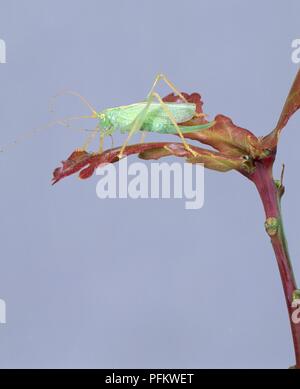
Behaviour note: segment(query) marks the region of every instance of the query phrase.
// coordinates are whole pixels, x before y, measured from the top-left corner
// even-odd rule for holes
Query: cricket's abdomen
[[[145,101],[140,103],[108,109],[105,112],[114,129],[119,128],[121,132],[129,132],[134,121],[140,113],[141,114],[146,105]],[[152,103],[149,108],[144,118],[142,126],[140,130],[145,131],[163,133],[175,133],[176,131],[172,122],[160,103]],[[196,109],[195,104],[189,103],[165,103],[168,109],[174,117],[177,123],[181,123],[189,120],[195,115]]]

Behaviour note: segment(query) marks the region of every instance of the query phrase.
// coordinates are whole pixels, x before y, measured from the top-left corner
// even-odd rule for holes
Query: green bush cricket
[[[79,150],[86,150],[97,133],[100,133],[100,144],[98,153],[103,153],[103,144],[105,136],[110,136],[118,129],[123,133],[128,133],[127,138],[120,149],[119,158],[122,158],[124,150],[132,136],[139,131],[143,132],[143,136],[147,132],[153,132],[163,134],[178,134],[180,137],[184,146],[193,156],[197,156],[196,152],[190,148],[184,138],[183,133],[195,132],[212,127],[216,122],[212,122],[191,126],[184,126],[179,124],[198,116],[206,116],[196,112],[196,105],[187,101],[174,85],[164,74],[158,74],[155,79],[151,89],[145,101],[117,107],[109,108],[99,112],[83,97],[79,93],[71,91],[65,91],[54,96],[53,99],[63,94],[70,94],[78,97],[88,106],[92,113],[91,115],[66,118],[55,121],[39,129],[33,130],[34,132],[57,124],[65,124],[69,121],[85,118],[93,118],[98,120],[97,126],[91,133],[81,149]],[[162,79],[183,102],[177,103],[166,103],[155,90],[156,86]]]

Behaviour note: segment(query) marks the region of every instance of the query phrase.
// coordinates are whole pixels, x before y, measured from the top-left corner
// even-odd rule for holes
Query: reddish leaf
[[[223,115],[219,115],[215,117],[216,124],[208,129],[186,134],[184,136],[190,139],[197,140],[202,143],[207,144],[230,157],[249,155],[254,158],[259,158],[264,154],[258,138],[251,132],[243,128],[234,125],[231,119]],[[187,101],[195,103],[197,108],[197,113],[203,113],[203,103],[200,94],[196,93],[189,94],[182,92],[183,96],[187,99]],[[208,121],[203,117],[197,117],[183,124],[186,125],[191,125],[207,123]],[[169,102],[183,101],[177,96],[172,93],[164,98],[164,101]]]
[[[170,155],[187,158],[187,161],[193,163],[204,163],[206,168],[224,172],[233,169],[249,171],[249,167],[242,157],[228,157],[220,153],[203,149],[195,146],[189,146],[198,153],[197,157],[192,157],[191,153],[187,150],[182,143],[166,142],[157,142],[151,143],[137,144],[125,147],[124,156],[128,156],[134,154],[138,154],[141,159],[158,159]],[[82,151],[74,151],[67,160],[62,162],[62,167],[56,168],[53,173],[53,184],[66,177],[78,172],[81,179],[85,179],[91,177],[92,175],[99,166],[103,166],[109,163],[113,163],[118,161],[118,155],[121,148],[116,148],[105,151],[101,154],[95,154]]]
[[[194,163],[203,163],[205,167],[209,169],[214,170],[221,172],[226,172],[235,169],[246,173],[250,173],[253,169],[253,165],[241,157],[229,157],[223,154],[213,151],[202,149],[198,147],[190,147],[194,150],[198,152],[198,156],[194,157],[187,151],[182,143],[174,143],[166,146],[162,148],[153,148],[139,154],[140,158],[148,160],[154,159],[158,159],[162,157],[170,156],[185,157],[187,162]]]
[[[84,151],[74,151],[68,158],[66,161],[62,161],[62,167],[59,167],[54,170],[53,175],[52,184],[56,183],[61,179],[78,171],[84,166],[86,165],[87,161],[87,160],[91,158],[90,154]]]
[[[188,102],[193,103],[196,105],[196,112],[200,114],[203,113],[202,107],[203,103],[201,99],[201,95],[197,93],[188,94],[184,92],[180,93],[185,97]],[[205,117],[205,116],[200,115],[202,116],[197,116],[188,121],[180,123],[182,125],[187,126],[191,126],[195,125],[208,123],[208,122]],[[170,94],[163,98],[163,101],[168,102],[176,102],[181,103],[182,99],[178,96],[173,93]]]
[[[300,107],[300,70],[299,70],[293,83],[285,103],[281,114],[276,127],[273,131],[262,139],[262,143],[265,148],[272,150],[276,148],[281,130],[285,127],[290,118]]]
[[[196,104],[196,112],[199,113],[203,113],[202,107],[203,105],[203,103],[201,99],[201,95],[197,93],[188,94],[184,92],[180,92],[183,96],[188,102]],[[178,96],[173,93],[170,93],[170,94],[164,97],[163,100],[165,102],[175,102],[182,103],[182,99]]]
[[[222,153],[232,157],[249,155],[254,158],[256,158],[260,156],[262,152],[258,138],[251,132],[234,124],[231,119],[223,115],[217,115],[215,119],[216,124],[208,129],[193,133],[185,134],[186,138],[192,139],[211,146]]]
[[[110,149],[106,151],[101,154],[95,153],[88,153],[84,151],[76,151],[71,154],[66,161],[62,161],[62,166],[55,169],[53,175],[52,184],[54,184],[61,180],[61,179],[80,171],[79,176],[82,180],[90,177],[94,173],[95,169],[101,165],[104,165],[108,163],[113,163],[118,161],[118,155],[120,151],[120,148],[116,148],[114,149]],[[147,144],[140,144],[126,147],[123,154],[128,155],[132,154],[139,153],[149,148],[155,147],[155,145],[161,146],[167,143],[155,143],[153,144],[149,143]]]
[[[300,107],[300,70],[299,70],[294,81],[284,106],[280,117],[277,125],[275,129],[275,131],[280,132],[285,126],[290,118]]]

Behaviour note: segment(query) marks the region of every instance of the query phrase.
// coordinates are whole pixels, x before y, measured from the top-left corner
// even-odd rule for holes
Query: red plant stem
[[[274,229],[266,229],[271,239],[271,241],[275,254],[281,278],[288,310],[292,334],[294,346],[296,362],[295,368],[300,368],[300,323],[296,324],[292,319],[292,313],[296,308],[292,308],[293,293],[297,288],[289,255],[287,244],[284,233],[281,213],[280,200],[282,194],[274,181],[272,172],[273,158],[268,158],[261,162],[257,162],[255,172],[248,176],[256,186],[263,204],[266,216],[266,223],[271,220],[279,222]]]

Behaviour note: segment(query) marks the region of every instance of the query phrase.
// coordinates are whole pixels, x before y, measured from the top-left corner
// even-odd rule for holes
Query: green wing
[[[215,121],[212,121],[207,123],[199,125],[189,126],[183,126],[179,125],[179,127],[182,133],[188,133],[197,132],[202,130],[207,129],[215,125]],[[171,123],[165,125],[164,128],[156,132],[164,134],[178,134],[178,131],[176,127]],[[142,131],[149,131],[148,127],[143,126],[141,130]]]
[[[148,102],[140,102],[142,103],[132,104],[127,106],[123,106],[106,110],[105,112],[112,124],[116,128],[120,128],[121,132],[128,132],[132,123],[145,107]],[[164,130],[170,127],[174,127],[169,117],[160,103],[151,103],[148,110],[141,130],[156,132],[164,132]],[[196,109],[196,105],[192,103],[165,103],[174,117],[177,123],[188,121],[195,115]]]

